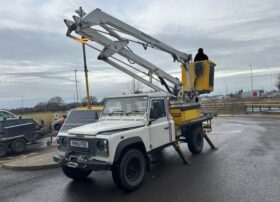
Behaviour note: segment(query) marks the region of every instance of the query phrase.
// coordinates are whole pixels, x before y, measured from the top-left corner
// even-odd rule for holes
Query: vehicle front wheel
[[[0,144],[0,158],[6,156],[7,152],[8,152],[8,149],[6,145],[4,144]]]
[[[13,152],[17,153],[21,153],[25,151],[26,147],[26,141],[23,139],[17,139],[13,141],[11,145],[11,148]]]
[[[188,147],[190,152],[194,155],[201,153],[201,152],[203,148],[204,143],[202,127],[200,126],[198,126],[190,132],[188,139]]]
[[[130,192],[136,190],[140,186],[143,181],[145,172],[146,164],[145,158],[142,152],[137,149],[131,149],[126,152],[122,157],[120,161],[113,166],[112,173],[113,179],[116,185],[120,188],[126,191]]]
[[[63,165],[62,168],[62,170],[65,175],[66,176],[76,181],[80,181],[85,179],[91,174],[92,170],[77,168],[72,168],[65,165]]]

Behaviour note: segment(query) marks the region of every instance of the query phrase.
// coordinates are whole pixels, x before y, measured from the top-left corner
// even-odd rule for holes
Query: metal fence
[[[278,97],[276,98],[267,98],[245,99],[240,99],[242,98],[236,99],[209,99],[201,103],[202,108],[205,113],[226,114],[235,114],[256,113],[280,113],[280,98]]]
[[[280,113],[280,104],[264,103],[260,104],[247,104],[245,105],[245,109],[246,113],[252,113],[256,112],[263,113]]]

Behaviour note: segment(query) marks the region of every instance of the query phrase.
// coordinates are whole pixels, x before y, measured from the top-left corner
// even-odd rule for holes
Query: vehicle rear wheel
[[[126,152],[122,157],[120,161],[120,162],[113,166],[112,173],[113,179],[116,185],[120,188],[128,192],[136,190],[140,186],[143,181],[145,172],[146,164],[145,158],[142,152],[137,149],[131,149]]]
[[[17,139],[13,141],[11,145],[11,148],[13,152],[17,153],[21,153],[25,151],[26,147],[26,141],[23,139]]]
[[[190,152],[194,155],[201,153],[201,152],[203,148],[204,143],[202,127],[200,126],[198,126],[190,132],[188,139],[188,147]]]
[[[6,155],[8,151],[8,147],[4,144],[0,144],[0,158],[6,156]]]
[[[76,181],[81,181],[85,179],[91,174],[92,170],[88,169],[74,168],[69,167],[65,165],[63,165],[62,168],[62,170],[65,175],[66,176]]]

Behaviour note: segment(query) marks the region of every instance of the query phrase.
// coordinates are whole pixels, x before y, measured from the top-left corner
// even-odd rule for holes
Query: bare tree
[[[55,96],[51,98],[48,100],[48,105],[59,106],[60,106],[64,104],[64,102],[62,98],[58,96]]]
[[[89,96],[89,103],[92,104],[97,104],[98,102],[97,98],[93,96]],[[86,106],[87,101],[87,97],[83,98],[82,102],[84,106],[85,104]]]
[[[61,97],[57,96],[53,96],[55,97],[50,98],[47,103],[47,106],[46,106],[48,110],[59,110],[61,106],[62,106],[66,103],[64,101]]]

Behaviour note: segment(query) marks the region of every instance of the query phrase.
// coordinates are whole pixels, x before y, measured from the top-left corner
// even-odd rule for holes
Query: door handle
[[[164,129],[166,130],[170,128],[171,127],[165,127]]]

